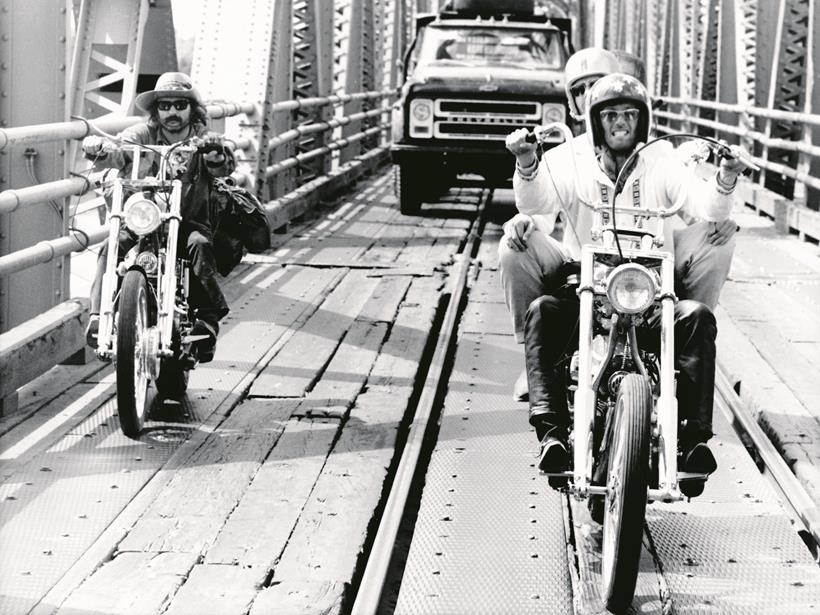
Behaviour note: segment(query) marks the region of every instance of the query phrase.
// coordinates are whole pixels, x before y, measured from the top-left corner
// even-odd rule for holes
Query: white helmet
[[[575,97],[572,92],[573,88],[581,81],[596,77],[601,77],[613,73],[619,72],[620,68],[617,57],[611,52],[602,48],[593,47],[580,50],[571,56],[568,60],[565,67],[565,76],[566,92],[570,113],[575,120],[580,121],[584,119],[584,112],[577,108]]]

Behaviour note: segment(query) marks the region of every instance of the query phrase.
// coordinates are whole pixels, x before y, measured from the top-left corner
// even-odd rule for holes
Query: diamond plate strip
[[[564,615],[573,612],[561,497],[550,490],[533,469],[537,445],[522,405],[511,402],[511,385],[522,365],[522,353],[510,336],[487,336],[466,334],[461,338],[444,410],[438,444],[431,461],[395,614],[425,613],[552,613]]]

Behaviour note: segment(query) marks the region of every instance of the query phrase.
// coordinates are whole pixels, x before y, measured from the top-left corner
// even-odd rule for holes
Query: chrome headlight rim
[[[615,267],[609,274],[606,280],[606,293],[609,300],[615,310],[623,314],[639,314],[644,312],[654,303],[658,290],[656,279],[650,270],[643,266],[635,263],[627,263]],[[624,285],[631,281],[640,285],[637,292],[643,294],[643,300],[626,305],[619,296],[625,289]],[[636,291],[626,291],[626,292],[634,295]],[[640,295],[635,298],[640,299]]]
[[[159,206],[152,200],[147,198],[140,194],[134,194],[126,202],[124,208],[124,221],[126,226],[132,231],[139,236],[143,236],[152,232],[158,228],[162,222],[162,213]]]
[[[154,252],[147,250],[139,253],[136,257],[135,264],[142,268],[147,275],[154,275],[158,271],[159,265],[159,260]]]

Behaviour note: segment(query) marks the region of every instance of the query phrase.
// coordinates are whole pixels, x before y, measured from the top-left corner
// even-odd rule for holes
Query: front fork
[[[573,480],[572,491],[579,497],[586,497],[592,492],[600,492],[606,488],[591,486],[593,459],[593,440],[596,397],[592,371],[592,326],[594,293],[592,275],[593,255],[591,251],[583,250],[581,260],[581,280],[579,288],[579,343],[578,386],[575,396],[573,423]],[[657,439],[659,446],[659,488],[649,490],[649,499],[654,500],[672,501],[682,499],[677,480],[678,409],[675,392],[674,347],[674,265],[671,259],[667,258],[662,261],[661,315],[660,394],[657,403]],[[635,347],[635,356],[639,361],[639,355]],[[636,345],[633,334],[632,344]]]
[[[112,207],[108,217],[109,229],[107,244],[108,250],[105,271],[102,281],[101,302],[100,306],[97,355],[104,359],[110,359],[114,356],[113,340],[114,312],[115,296],[118,284],[118,277],[117,268],[119,252],[119,235],[122,224],[123,214],[123,187],[121,181],[114,182],[112,197]]]
[[[157,327],[159,334],[159,355],[164,358],[169,358],[173,356],[173,330],[177,283],[177,259],[181,204],[181,184],[180,180],[173,180],[169,209],[166,257],[163,269],[160,273],[161,277],[158,286],[158,310]]]

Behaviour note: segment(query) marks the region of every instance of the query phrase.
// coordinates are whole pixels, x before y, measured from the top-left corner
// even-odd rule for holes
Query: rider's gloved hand
[[[516,162],[519,169],[527,169],[533,166],[536,161],[536,143],[528,139],[530,132],[527,128],[521,128],[514,131],[507,136],[505,140],[506,147],[516,158]]]
[[[107,154],[106,140],[102,137],[97,135],[91,135],[84,138],[82,142],[82,147],[85,157],[90,158],[104,158]]]
[[[534,220],[530,215],[518,213],[503,225],[504,236],[503,239],[512,250],[521,252],[525,251],[530,236],[536,227]]]
[[[198,146],[203,152],[203,158],[207,166],[218,166],[224,164],[225,160],[224,144],[222,138],[218,133],[210,132],[199,138],[199,142]]]
[[[725,245],[735,234],[739,229],[739,227],[735,221],[731,219],[727,219],[722,221],[709,223],[712,225],[712,229],[707,237],[710,244],[717,246]]]
[[[738,176],[746,169],[758,169],[752,161],[749,153],[743,147],[736,145],[732,145],[726,147],[722,155],[718,175],[719,180],[725,185],[729,185],[734,186]]]

